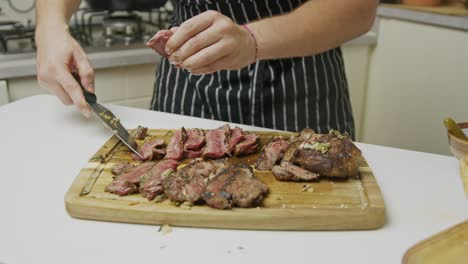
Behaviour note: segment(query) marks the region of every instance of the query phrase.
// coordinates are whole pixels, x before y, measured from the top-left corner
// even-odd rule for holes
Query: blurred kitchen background
[[[468,8],[465,0],[448,1],[436,0],[409,0],[395,1],[385,0],[378,7],[378,15],[373,28],[370,32],[343,45],[346,68],[356,124],[358,141],[406,149],[449,155],[446,132],[441,121],[449,115],[460,122],[468,122]],[[145,41],[161,28],[166,28],[173,8],[165,1],[154,0],[155,6],[129,12],[111,12],[107,10],[93,9],[84,1],[70,23],[73,35],[84,46],[96,71],[97,96],[104,102],[147,109],[152,95],[155,73],[160,57],[144,46]],[[46,92],[38,87],[35,75],[35,50],[33,34],[35,24],[33,0],[0,0],[0,105]]]

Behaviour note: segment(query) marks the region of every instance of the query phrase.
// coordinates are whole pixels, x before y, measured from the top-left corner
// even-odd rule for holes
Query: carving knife
[[[115,135],[133,152],[141,158],[144,159],[138,151],[138,145],[128,131],[123,126],[118,118],[108,109],[97,102],[97,98],[95,94],[88,92],[83,86],[77,73],[73,73],[72,75],[81,87],[86,101],[89,105],[93,111],[105,125],[106,127],[110,128]]]

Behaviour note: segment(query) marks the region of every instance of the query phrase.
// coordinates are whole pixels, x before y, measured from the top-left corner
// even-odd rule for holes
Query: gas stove
[[[0,53],[18,53],[30,51],[35,49],[34,38],[34,27],[30,21],[25,25],[17,21],[0,21]]]
[[[102,10],[86,8],[82,8],[77,11],[70,22],[70,31],[72,35],[82,46],[86,50],[101,50],[132,49],[144,47],[144,45],[158,30],[169,27],[169,21],[172,14],[172,8],[163,7],[162,8],[146,11],[129,11],[113,12],[106,10]],[[35,52],[34,30],[35,26],[29,21],[26,25],[16,21],[0,21],[0,54],[14,54]]]

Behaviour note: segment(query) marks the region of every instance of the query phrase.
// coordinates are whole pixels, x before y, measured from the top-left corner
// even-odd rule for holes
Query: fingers
[[[206,48],[201,50],[185,60],[181,63],[181,67],[191,70],[192,69],[200,68],[206,66],[227,55],[231,53],[231,49],[232,49],[231,45],[227,44],[228,41],[222,40]]]
[[[182,46],[186,41],[194,36],[200,32],[211,26],[217,17],[222,15],[217,12],[210,10],[198,15],[193,17],[181,24],[179,28],[175,32],[174,34],[168,41],[165,48],[166,53],[171,54]]]
[[[222,36],[218,31],[210,27],[210,29],[205,30],[202,32],[189,39],[177,50],[172,54],[169,58],[172,64],[179,64],[189,57],[193,55],[199,51],[207,47],[212,45],[220,40]]]
[[[226,57],[223,57],[208,65],[202,66],[202,67],[190,70],[190,72],[194,75],[210,74],[220,70],[226,69],[226,66],[229,59],[227,55]]]
[[[61,86],[65,92],[66,92],[73,102],[78,108],[81,113],[85,116],[89,118],[91,115],[91,110],[89,106],[86,102],[81,89],[79,85],[68,71],[65,70],[58,73],[58,81]]]
[[[73,52],[73,53],[75,64],[79,74],[81,81],[81,82],[85,88],[88,92],[95,93],[95,78],[94,71],[90,63],[88,58],[84,52],[81,48],[77,49]]]

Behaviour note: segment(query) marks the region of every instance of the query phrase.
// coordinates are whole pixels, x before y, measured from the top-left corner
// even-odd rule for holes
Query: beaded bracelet
[[[256,62],[258,58],[258,43],[256,38],[255,35],[251,29],[247,24],[243,24],[242,27],[243,27],[249,32],[252,37],[254,41],[255,47],[255,58],[253,62]]]

